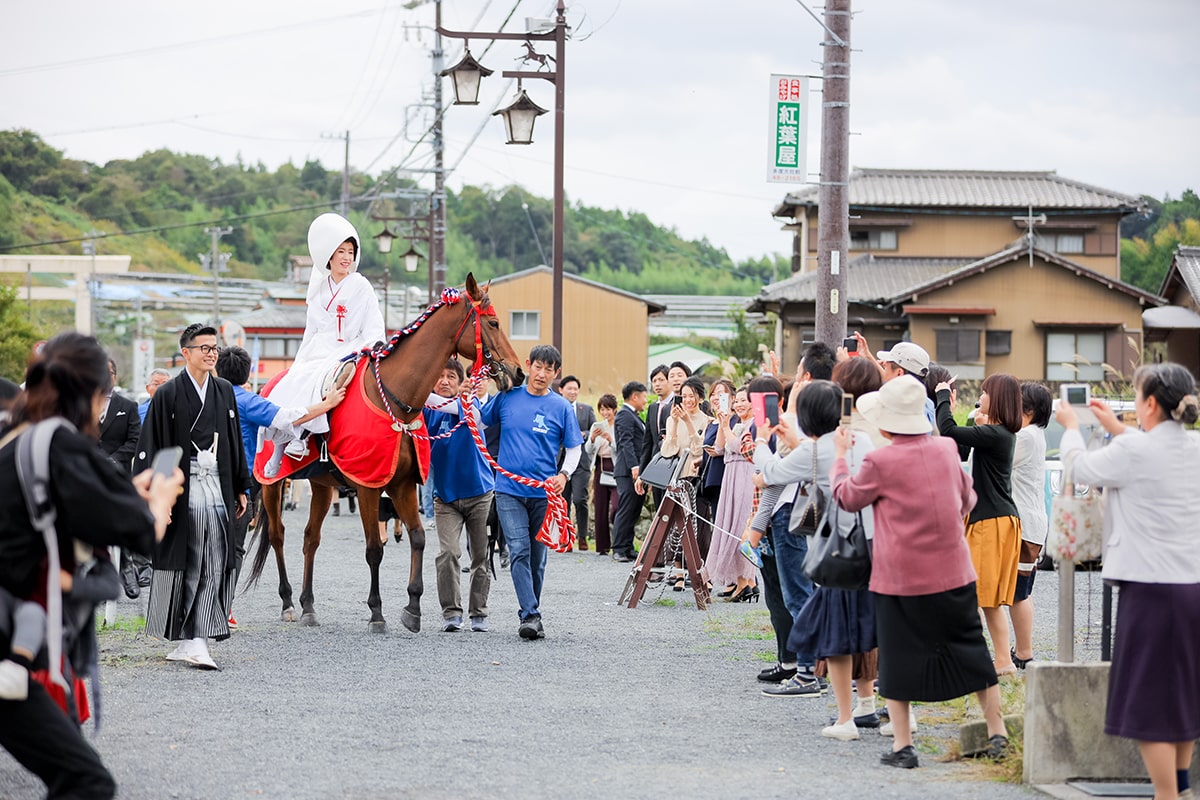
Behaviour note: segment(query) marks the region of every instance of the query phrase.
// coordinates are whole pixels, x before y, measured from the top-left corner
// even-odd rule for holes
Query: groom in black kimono
[[[210,670],[217,667],[208,650],[207,639],[223,640],[229,636],[228,617],[235,578],[231,520],[246,512],[246,490],[251,486],[232,386],[213,372],[218,354],[216,329],[195,323],[185,328],[179,340],[186,368],[156,391],[145,418],[134,462],[134,474],[152,466],[157,451],[174,445],[184,449],[180,464],[186,479],[165,535],[155,553],[146,627],[148,634],[181,643],[167,658]]]

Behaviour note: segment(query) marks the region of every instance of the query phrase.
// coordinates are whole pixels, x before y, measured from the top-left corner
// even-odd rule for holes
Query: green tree
[[[23,379],[27,362],[35,344],[43,337],[20,312],[16,290],[8,286],[0,286],[0,375],[19,384]]]

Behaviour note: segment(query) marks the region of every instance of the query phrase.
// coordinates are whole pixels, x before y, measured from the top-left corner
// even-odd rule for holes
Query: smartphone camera
[[[858,339],[854,337],[848,337],[843,339],[843,346],[851,356],[858,355]]]
[[[841,422],[846,425],[850,424],[851,419],[854,407],[854,396],[848,393],[843,393],[842,398]]]

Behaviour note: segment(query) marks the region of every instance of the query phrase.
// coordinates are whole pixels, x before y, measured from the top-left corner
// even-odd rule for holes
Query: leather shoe
[[[128,599],[137,599],[140,595],[141,588],[138,573],[136,568],[130,561],[121,571],[121,579],[124,592]]]
[[[758,673],[757,680],[769,683],[780,683],[790,679],[796,675],[798,669],[792,668],[785,668],[780,663],[772,667],[763,670]]]
[[[880,761],[882,765],[890,766],[907,769],[916,768],[919,764],[918,757],[913,746],[909,745],[897,751],[887,751],[881,757]]]

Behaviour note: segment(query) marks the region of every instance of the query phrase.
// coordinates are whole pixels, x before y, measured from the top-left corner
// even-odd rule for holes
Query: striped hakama
[[[229,637],[228,613],[234,594],[236,574],[226,551],[226,531],[229,521],[216,467],[202,468],[194,456],[191,461],[189,487],[189,509],[192,533],[188,542],[186,568],[181,571],[154,569],[147,612],[146,630],[149,635],[175,641],[202,637],[222,640]]]

